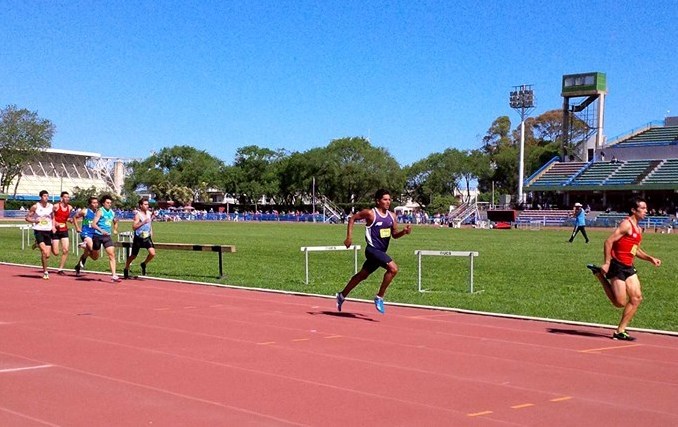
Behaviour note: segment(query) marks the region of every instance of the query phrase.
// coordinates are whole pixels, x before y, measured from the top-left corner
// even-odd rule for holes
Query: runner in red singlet
[[[622,221],[612,234],[608,237],[604,244],[604,264],[599,267],[591,264],[587,266],[599,280],[612,304],[623,309],[621,320],[612,338],[620,340],[632,341],[635,339],[626,332],[626,328],[635,314],[642,300],[641,285],[633,262],[635,257],[650,262],[657,267],[661,265],[661,260],[651,256],[641,249],[642,231],[638,223],[646,217],[647,209],[646,201],[640,199],[634,199],[631,203],[629,212],[630,216]]]
[[[68,192],[64,191],[61,194],[61,199],[59,203],[54,205],[54,219],[55,231],[52,235],[52,252],[55,256],[59,256],[60,243],[61,245],[61,256],[58,269],[56,274],[65,275],[63,269],[68,257],[69,251],[69,231],[67,223],[72,221],[72,215],[73,209],[70,203],[70,196]]]

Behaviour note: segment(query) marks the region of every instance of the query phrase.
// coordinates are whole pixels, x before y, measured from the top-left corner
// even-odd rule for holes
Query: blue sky
[[[302,152],[342,137],[367,136],[374,146],[386,147],[402,166],[448,148],[477,149],[493,120],[507,114],[516,127],[520,118],[508,105],[508,94],[514,85],[533,84],[538,104],[533,115],[562,107],[560,89],[562,74],[596,71],[607,73],[609,95],[606,100],[605,133],[609,139],[667,115],[678,116],[678,9],[674,1],[631,2],[617,1],[326,1],[249,0],[219,1],[6,1],[0,9],[0,105],[17,104],[53,121],[57,128],[52,148],[97,152],[110,157],[145,158],[154,150],[175,145],[191,145],[232,164],[236,149],[248,145]]]

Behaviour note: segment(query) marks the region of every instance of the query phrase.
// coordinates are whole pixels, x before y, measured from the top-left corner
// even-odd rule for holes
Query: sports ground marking
[[[13,368],[4,369],[0,369],[0,374],[5,373],[9,373],[22,371],[40,369],[52,367],[54,365],[48,364],[42,364],[44,365],[29,366],[25,367]]]
[[[521,403],[523,404],[518,404],[510,406],[511,409],[523,409],[533,407],[538,405],[534,403]],[[476,417],[488,415],[495,413],[491,410],[487,410],[473,413],[468,413],[467,416],[470,417]],[[549,402],[557,403],[573,399],[571,396],[562,396],[556,398],[550,399]]]
[[[610,350],[624,349],[629,348],[642,346],[642,344],[629,344],[631,345],[615,346],[603,347],[590,349],[580,350],[577,352],[584,353],[589,353],[605,351]]]

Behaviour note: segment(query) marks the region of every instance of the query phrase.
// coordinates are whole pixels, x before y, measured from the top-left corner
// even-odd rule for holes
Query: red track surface
[[[162,282],[148,279],[111,284],[105,276],[89,274],[81,278],[53,276],[44,282],[37,269],[0,265],[0,416],[1,426],[69,425],[244,426],[252,425],[379,426],[537,425],[560,426],[678,426],[678,338],[636,332],[638,340],[632,343],[609,340],[610,331],[596,328],[388,306],[386,315],[379,315],[371,305],[347,300],[344,313],[337,314],[331,299]]]

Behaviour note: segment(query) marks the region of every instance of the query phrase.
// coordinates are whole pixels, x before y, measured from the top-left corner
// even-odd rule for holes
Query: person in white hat
[[[585,229],[586,225],[586,214],[583,208],[581,203],[578,202],[574,204],[574,210],[572,215],[575,219],[575,224],[570,238],[568,242],[572,243],[577,233],[581,232],[584,238],[586,243],[590,243]]]

